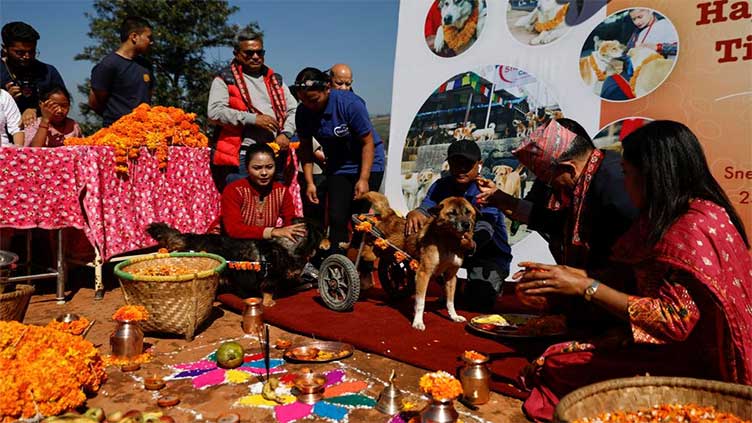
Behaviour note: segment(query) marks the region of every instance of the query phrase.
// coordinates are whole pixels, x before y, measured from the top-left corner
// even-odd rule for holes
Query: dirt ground
[[[159,395],[175,395],[181,399],[179,405],[161,410],[179,422],[216,422],[221,414],[231,412],[240,415],[242,422],[277,422],[271,408],[233,406],[237,399],[249,393],[249,385],[260,381],[254,377],[246,383],[212,386],[202,390],[195,390],[189,379],[169,380],[166,387],[160,391],[146,391],[143,386],[143,378],[155,376],[165,377],[175,372],[168,365],[198,360],[213,352],[223,341],[237,340],[246,347],[246,354],[260,353],[260,344],[257,338],[243,334],[240,326],[241,316],[216,304],[207,323],[191,343],[176,337],[160,337],[146,336],[144,342],[152,347],[153,359],[136,371],[124,372],[118,367],[107,367],[108,379],[99,392],[88,400],[87,407],[103,407],[106,413],[117,411],[160,409],[156,403]],[[110,354],[109,336],[116,327],[110,316],[124,301],[119,288],[108,290],[103,301],[94,301],[93,289],[81,288],[69,293],[69,301],[62,305],[56,304],[53,293],[33,296],[24,321],[28,324],[45,324],[62,313],[75,313],[97,321],[86,336],[104,354]],[[362,393],[376,399],[393,368],[397,376],[396,386],[404,392],[404,400],[418,410],[427,402],[418,393],[418,380],[425,371],[390,359],[356,350],[353,356],[336,362],[314,365],[314,371],[344,370],[348,378],[365,381],[369,385]],[[527,422],[520,409],[520,401],[493,393],[490,402],[473,411],[455,401],[461,420],[466,423],[483,422]],[[368,422],[388,422],[391,418],[373,409],[354,409],[346,420],[351,423]],[[288,338],[295,344],[305,342],[311,339],[272,327],[269,339]],[[304,366],[299,364],[284,363],[284,370],[294,372]],[[309,422],[324,422],[328,420],[310,417],[301,420]],[[272,350],[272,358],[281,358],[282,351]]]

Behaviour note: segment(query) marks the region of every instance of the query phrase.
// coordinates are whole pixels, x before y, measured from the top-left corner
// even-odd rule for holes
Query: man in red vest
[[[257,27],[242,30],[236,35],[234,43],[234,58],[229,66],[220,71],[213,81],[210,90],[208,104],[208,116],[217,126],[213,148],[212,169],[215,183],[220,193],[227,183],[247,176],[246,164],[241,152],[241,146],[256,143],[265,143],[276,142],[282,150],[288,149],[291,138],[295,132],[295,114],[297,103],[289,89],[282,81],[282,77],[265,64],[265,52],[263,42],[263,34]],[[277,164],[280,170],[285,166],[283,162]]]

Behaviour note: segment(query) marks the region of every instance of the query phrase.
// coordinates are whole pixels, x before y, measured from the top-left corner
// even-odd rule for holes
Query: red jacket
[[[239,153],[242,141],[243,125],[230,125],[224,124],[220,126],[220,130],[215,149],[213,160],[213,164],[220,165],[239,166]],[[248,111],[248,108],[243,100],[238,87],[235,82],[231,69],[229,67],[222,70],[217,77],[222,79],[227,85],[229,97],[229,102],[228,106],[233,109],[241,111]]]

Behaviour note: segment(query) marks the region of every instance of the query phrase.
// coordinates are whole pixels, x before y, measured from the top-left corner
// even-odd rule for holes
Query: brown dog
[[[429,219],[418,232],[404,237],[406,220],[396,215],[385,196],[373,190],[362,197],[371,202],[373,208],[380,216],[380,220],[376,227],[384,234],[389,242],[408,253],[420,263],[416,273],[415,313],[412,325],[414,329],[425,330],[423,319],[426,293],[429,281],[434,277],[444,276],[448,314],[454,322],[465,322],[465,318],[457,314],[454,307],[454,297],[457,279],[456,275],[463,262],[465,252],[472,236],[476,217],[476,209],[463,197],[451,197],[444,200],[437,205],[438,215]]]

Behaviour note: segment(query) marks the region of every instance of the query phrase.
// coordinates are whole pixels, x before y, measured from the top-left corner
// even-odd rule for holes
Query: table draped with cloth
[[[213,183],[209,167],[209,148],[170,147],[166,170],[158,170],[157,158],[141,147],[139,158],[129,162],[129,173],[126,177],[115,174],[114,148],[89,145],[51,148],[0,148],[0,227],[56,229],[67,227],[82,229],[97,254],[98,275],[95,289],[101,290],[101,263],[117,255],[157,244],[144,230],[151,222],[163,222],[183,232],[204,233],[220,214],[220,196]]]

